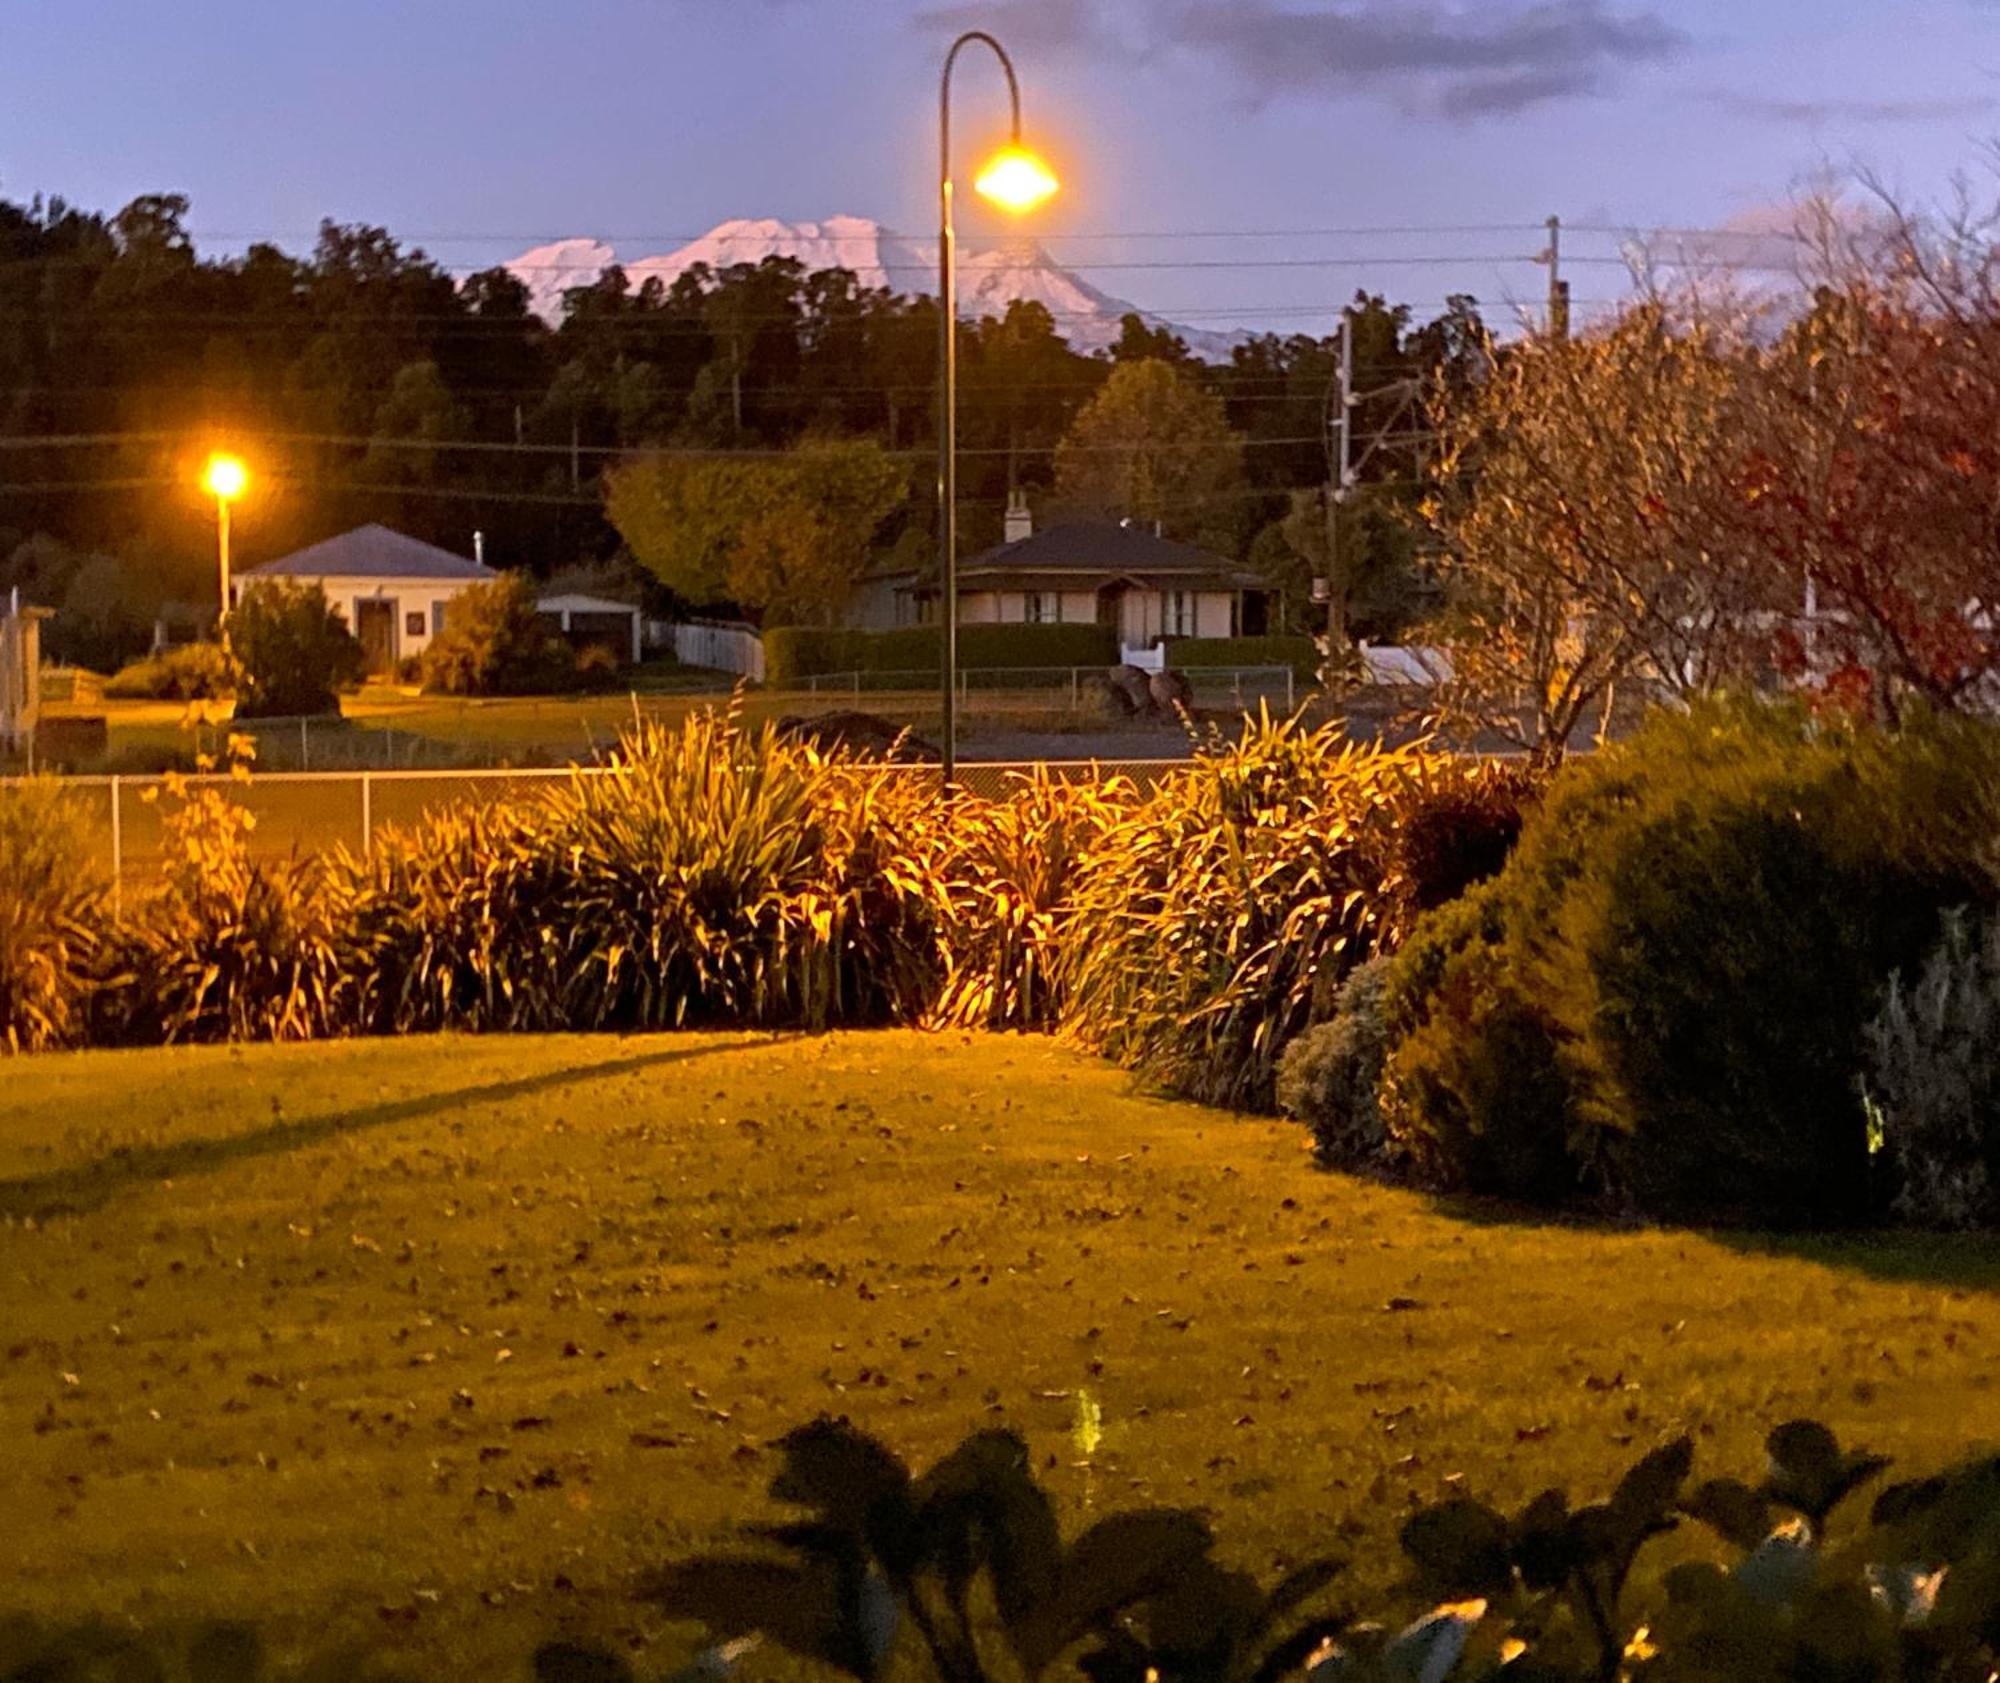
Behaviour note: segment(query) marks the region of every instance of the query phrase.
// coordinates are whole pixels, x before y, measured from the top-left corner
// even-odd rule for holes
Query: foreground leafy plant
[[[698,1621],[734,1646],[755,1635],[867,1683],[884,1675],[906,1630],[940,1683],[987,1683],[1000,1657],[1031,1679],[1067,1657],[1094,1683],[1439,1682],[1506,1675],[1607,1683],[1794,1677],[1987,1679],[2000,1646],[2000,1457],[1882,1492],[1864,1532],[1837,1549],[1828,1544],[1831,1516],[1885,1469],[1884,1458],[1847,1450],[1817,1421],[1786,1422],[1768,1435],[1769,1472],[1757,1485],[1721,1478],[1690,1488],[1693,1441],[1684,1437],[1642,1455],[1606,1499],[1574,1507],[1561,1489],[1548,1489],[1512,1516],[1464,1496],[1416,1512],[1400,1530],[1415,1593],[1434,1604],[1409,1623],[1364,1621],[1324,1605],[1339,1565],[1314,1559],[1268,1589],[1212,1560],[1212,1535],[1198,1515],[1158,1509],[1111,1517],[1065,1545],[1018,1437],[982,1432],[919,1478],[882,1445],[841,1422],[822,1421],[788,1436],[772,1494],[808,1509],[806,1520],[751,1531],[765,1551],[697,1559],[659,1575],[650,1592],[669,1612]],[[1683,1561],[1646,1592],[1665,1604],[1635,1613],[1634,1567],[1645,1547],[1690,1517],[1739,1558]]]
[[[1839,1679],[1846,1683],[1986,1683],[2000,1658],[2000,1456],[1882,1490],[1864,1523],[1835,1542],[1832,1521],[1887,1465],[1810,1419],[1783,1423],[1767,1436],[1768,1472],[1757,1484],[1718,1478],[1691,1487],[1693,1440],[1683,1437],[1642,1455],[1605,1499],[1573,1507],[1563,1490],[1547,1489],[1513,1515],[1463,1496],[1415,1512],[1401,1528],[1410,1606],[1386,1620],[1364,1620],[1329,1600],[1342,1568],[1333,1558],[1309,1558],[1269,1586],[1217,1562],[1209,1523],[1193,1512],[1153,1508],[1108,1516],[1066,1541],[1019,1435],[979,1431],[925,1473],[914,1474],[887,1446],[843,1421],[821,1419],[782,1438],[771,1494],[801,1516],[747,1529],[743,1548],[676,1563],[641,1582],[641,1597],[705,1629],[709,1643],[672,1683],[718,1683],[767,1641],[814,1668],[869,1683],[922,1674],[942,1683],[999,1683],[1076,1672],[1093,1683],[1480,1683],[1496,1678],[1571,1683],[1755,1683],[1771,1679]],[[56,1628],[0,1618],[0,1678],[186,1677],[246,1683],[272,1677],[258,1632],[232,1623],[152,1636],[91,1619]],[[537,1683],[634,1683],[633,1665],[603,1648],[563,1639],[532,1656]],[[1634,1568],[1645,1548],[1687,1519],[1702,1526],[1664,1576],[1641,1578]],[[383,1677],[366,1652],[322,1656],[288,1678]]]

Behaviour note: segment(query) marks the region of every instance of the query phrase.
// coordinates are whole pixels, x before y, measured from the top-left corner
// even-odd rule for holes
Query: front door
[[[397,604],[395,600],[358,598],[355,602],[355,634],[363,652],[366,669],[371,675],[394,671],[397,655]]]

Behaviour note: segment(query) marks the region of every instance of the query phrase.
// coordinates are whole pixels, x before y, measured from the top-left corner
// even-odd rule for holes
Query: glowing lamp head
[[[217,453],[210,457],[204,470],[203,484],[208,493],[221,502],[234,502],[244,495],[248,481],[247,468],[241,459],[225,453]]]
[[[975,180],[976,190],[985,198],[1011,212],[1018,214],[1031,210],[1052,196],[1060,185],[1047,165],[1031,151],[1017,144],[1004,148],[992,157]]]

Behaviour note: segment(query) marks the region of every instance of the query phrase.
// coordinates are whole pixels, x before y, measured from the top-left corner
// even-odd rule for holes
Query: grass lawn
[[[1315,1172],[1295,1130],[1147,1098],[1116,1071],[1035,1040],[893,1033],[792,1041],[741,1036],[408,1040],[48,1057],[11,1063],[0,1095],[1,1565],[15,1607],[267,1616],[292,1635],[362,1635],[434,1663],[448,1649],[514,1657],[559,1628],[618,1640],[667,1665],[687,1641],[627,1599],[634,1570],[713,1541],[758,1507],[775,1435],[822,1410],[844,1412],[920,1459],[995,1421],[1026,1431],[1072,1522],[1111,1505],[1184,1502],[1214,1510],[1231,1554],[1258,1568],[1334,1543],[1376,1584],[1395,1573],[1392,1536],[1409,1503],[1461,1487],[1511,1503],[1554,1480],[1591,1492],[1661,1434],[1695,1429],[1706,1472],[1754,1474],[1767,1425],[1805,1411],[1919,1469],[2000,1431],[2000,1251],[1990,1244],[1900,1239],[1798,1243],[1514,1222]],[[1103,1445],[1086,1457],[1074,1434],[1085,1395],[1103,1409]]]
[[[259,741],[258,762],[268,770],[519,765],[550,766],[593,757],[614,744],[638,714],[671,729],[694,711],[728,703],[729,681],[708,673],[610,693],[557,696],[470,698],[424,695],[389,685],[372,685],[342,699],[342,719],[310,722],[302,743],[299,722],[243,723],[241,730]],[[52,703],[43,710],[47,718],[102,717],[107,728],[103,766],[134,773],[217,749],[230,730],[230,704],[115,699]],[[743,714],[754,725],[769,719],[859,709],[932,738],[940,728],[939,700],[933,690],[851,693],[830,689],[818,691],[750,691],[741,702]],[[1025,731],[1056,733],[1106,728],[1068,705],[1067,695],[1043,687],[1014,691],[974,691],[962,723],[968,742]]]

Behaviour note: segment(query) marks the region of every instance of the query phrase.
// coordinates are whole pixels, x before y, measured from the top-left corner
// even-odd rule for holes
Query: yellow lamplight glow
[[[1028,211],[1051,197],[1058,189],[1059,183],[1045,163],[1031,151],[1017,145],[1004,148],[993,156],[975,180],[976,190],[985,198],[1016,214]]]
[[[210,457],[204,470],[203,484],[208,493],[221,502],[232,502],[240,499],[247,489],[248,471],[241,459],[225,453],[217,453]]]

